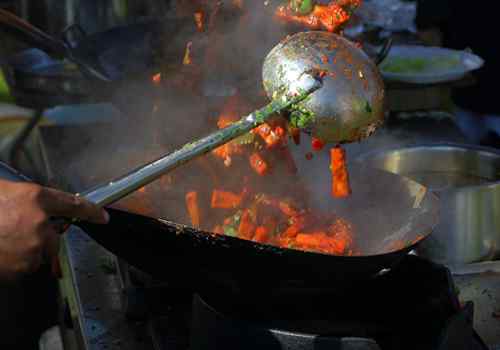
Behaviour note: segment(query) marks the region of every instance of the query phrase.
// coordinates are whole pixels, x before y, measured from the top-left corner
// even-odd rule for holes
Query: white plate
[[[409,46],[401,45],[399,46],[393,46],[385,60],[379,65],[383,78],[387,81],[394,81],[418,84],[426,84],[448,82],[459,80],[468,73],[481,67],[485,62],[478,56],[468,52],[442,48],[438,47],[414,46]],[[394,60],[405,60],[409,63],[416,60],[418,64],[422,64],[420,71],[394,72],[384,70],[385,67],[392,62],[399,62]]]

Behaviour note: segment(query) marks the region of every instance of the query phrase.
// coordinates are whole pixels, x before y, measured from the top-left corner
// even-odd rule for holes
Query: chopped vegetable
[[[278,7],[275,14],[280,19],[288,22],[297,23],[305,26],[310,29],[315,30],[324,29],[330,32],[336,32],[340,31],[342,27],[349,19],[352,13],[360,4],[361,0],[355,0],[331,1],[328,5],[316,4],[313,7],[311,1],[307,1],[303,0],[300,7],[293,5],[298,2],[298,0],[293,0],[287,5],[283,5]],[[312,6],[312,10],[308,7]]]
[[[299,215],[299,213],[297,209],[288,201],[283,200],[278,202],[280,203],[278,204],[279,208],[282,212],[284,214],[290,217],[295,217]]]
[[[255,170],[256,173],[262,176],[267,174],[269,171],[269,167],[267,163],[263,158],[258,152],[256,152],[251,155],[249,159],[251,167]]]
[[[152,81],[155,85],[159,85],[161,82],[161,73],[157,73],[152,76]]]
[[[329,254],[339,255],[343,255],[346,251],[346,247],[345,242],[336,239],[328,235],[323,232],[315,232],[311,233],[301,233],[296,236],[295,242],[295,246],[298,248],[318,251]]]
[[[325,144],[321,139],[313,137],[312,139],[312,143],[311,143],[313,150],[318,151],[322,150]]]
[[[223,226],[217,225],[212,229],[213,234],[214,233],[219,234],[225,234]]]
[[[296,14],[301,15],[306,15],[310,13],[312,11],[315,4],[315,0],[291,0],[290,5],[292,9]]]
[[[242,195],[235,194],[231,192],[214,189],[212,193],[211,202],[211,208],[233,209],[239,207],[242,201]]]
[[[264,243],[268,241],[270,237],[270,232],[266,227],[262,226],[258,226],[256,230],[255,229],[255,234],[253,238],[253,240],[260,243]]]
[[[194,18],[196,27],[199,32],[203,32],[204,30],[204,14],[202,11],[198,11],[194,13]]]
[[[264,123],[254,129],[256,133],[260,136],[265,143],[267,148],[272,148],[278,145],[282,145],[286,143],[286,133],[283,127],[279,126],[271,127],[268,123]]]
[[[241,219],[238,230],[238,237],[241,238],[249,240],[253,238],[253,234],[255,229],[255,219],[249,209],[245,209],[242,214]]]
[[[291,225],[283,232],[282,236],[288,238],[295,238],[299,232],[300,232],[304,229],[306,225],[306,221],[304,216],[296,217],[295,217],[290,221]]]
[[[200,226],[200,213],[198,201],[198,193],[195,191],[191,191],[186,194],[185,198],[186,202],[187,210],[190,217],[192,226],[195,228],[199,228]]]
[[[349,182],[349,178],[346,163],[345,155],[345,151],[340,147],[335,147],[330,150],[331,156],[331,162],[332,184],[332,196],[337,198],[346,197],[351,194],[351,190]]]

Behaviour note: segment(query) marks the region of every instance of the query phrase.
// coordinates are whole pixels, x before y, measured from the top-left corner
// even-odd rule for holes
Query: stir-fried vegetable
[[[204,13],[201,11],[197,11],[193,15],[196,27],[199,32],[203,32],[204,30]]]
[[[211,207],[214,208],[229,209],[233,209],[239,207],[243,199],[243,195],[239,195],[231,192],[214,189],[212,193],[211,202]]]
[[[195,191],[190,191],[185,196],[188,213],[190,217],[191,223],[193,227],[198,228],[200,227],[200,212],[198,200],[198,193]]]
[[[262,176],[268,173],[269,171],[269,166],[263,157],[257,152],[256,152],[251,155],[249,159],[251,167],[253,168],[256,173]]]
[[[306,15],[310,13],[313,9],[315,4],[315,0],[291,0],[290,2],[290,6],[295,13],[299,15]]]
[[[235,214],[224,219],[223,225],[216,225],[212,230],[217,233],[222,233],[248,240],[252,240],[261,243],[267,243],[288,248],[294,248],[338,255],[353,255],[353,230],[348,222],[333,215],[319,215],[299,209],[297,203],[290,199],[280,199],[261,193],[254,196],[246,208],[239,210]]]
[[[336,147],[331,149],[331,165],[332,181],[332,196],[337,198],[342,197],[346,197],[350,195],[351,191],[345,156],[345,152],[341,147]]]
[[[288,5],[279,6],[276,12],[277,18],[289,22],[300,24],[314,30],[323,29],[332,32],[338,32],[349,19],[352,13],[360,4],[360,0],[335,0],[326,5],[318,4],[313,4],[313,1],[299,0],[291,0]]]

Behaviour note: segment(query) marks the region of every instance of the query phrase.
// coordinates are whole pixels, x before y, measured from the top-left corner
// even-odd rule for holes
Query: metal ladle
[[[312,95],[300,105],[312,113],[314,121],[305,128],[314,136],[326,142],[335,143],[342,143],[358,141],[368,136],[383,123],[384,115],[384,87],[382,78],[376,65],[365,53],[351,42],[338,35],[327,32],[312,31],[298,33],[288,37],[270,51],[263,65],[263,84],[269,98],[285,87],[285,93],[295,92],[305,80],[301,78],[305,73],[316,72],[324,76],[323,81],[324,87]]]

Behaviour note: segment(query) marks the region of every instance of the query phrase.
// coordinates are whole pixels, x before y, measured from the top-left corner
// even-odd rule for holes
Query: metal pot
[[[429,239],[421,245],[416,253],[440,263],[455,265],[495,259],[500,256],[500,151],[495,149],[463,144],[450,144],[426,144],[380,150],[362,155],[356,160],[377,168],[408,177],[435,192],[441,198],[440,222]]]

